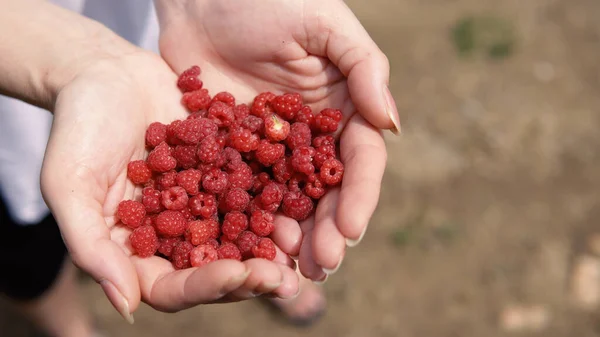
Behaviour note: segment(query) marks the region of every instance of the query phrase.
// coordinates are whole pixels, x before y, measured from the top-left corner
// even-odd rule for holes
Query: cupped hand
[[[167,122],[187,116],[179,102],[181,95],[176,86],[176,76],[160,57],[136,49],[120,56],[103,59],[89,64],[61,89],[54,108],[55,117],[42,171],[42,186],[44,197],[56,218],[74,263],[93,276],[101,285],[112,303],[127,320],[132,320],[131,316],[142,300],[158,310],[170,312],[181,310],[199,304],[243,300],[263,293],[284,298],[294,296],[298,290],[298,279],[288,255],[280,251],[276,263],[259,258],[246,261],[220,260],[203,267],[176,271],[169,261],[158,257],[140,258],[133,254],[127,242],[130,230],[118,225],[114,216],[118,204],[121,200],[138,198],[142,192],[127,179],[127,165],[129,161],[145,158],[146,152],[144,140],[146,126],[155,121]]]
[[[346,167],[341,187],[329,191],[319,202],[314,216],[298,224],[289,219],[285,219],[285,229],[300,225],[304,238],[286,249],[299,257],[299,266],[304,276],[320,282],[339,267],[347,246],[354,246],[361,240],[378,202],[381,182],[386,162],[386,150],[380,129],[399,131],[398,113],[388,88],[389,72],[388,60],[372,40],[348,7],[340,0],[264,0],[246,1],[224,0],[182,0],[173,2],[157,1],[161,28],[160,47],[163,58],[178,74],[195,63],[203,69],[202,78],[206,87],[214,94],[220,91],[229,91],[242,101],[250,102],[255,95],[264,91],[281,92],[299,92],[314,112],[326,107],[340,108],[343,112],[344,118],[337,135],[340,139],[340,156]],[[285,236],[286,230],[276,232],[276,237]]]

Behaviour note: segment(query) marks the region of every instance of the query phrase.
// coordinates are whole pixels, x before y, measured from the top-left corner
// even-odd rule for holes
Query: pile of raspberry
[[[332,187],[341,183],[344,170],[343,164],[337,159],[336,142],[331,134],[337,130],[342,114],[338,109],[325,109],[314,115],[298,93],[274,94],[270,92],[260,93],[250,105],[236,103],[235,97],[226,91],[211,96],[200,79],[201,69],[194,65],[180,75],[177,85],[183,94],[181,102],[190,113],[185,120],[176,120],[167,125],[155,121],[147,127],[145,142],[149,153],[146,159],[131,161],[128,165],[127,176],[135,184],[143,187],[141,199],[120,201],[116,215],[120,222],[133,230],[129,239],[134,252],[141,257],[160,256],[170,260],[176,269],[199,267],[220,259],[246,260],[252,258],[275,259],[276,246],[269,236],[275,229],[274,214],[281,213],[299,221],[306,219],[314,213],[315,203]]]

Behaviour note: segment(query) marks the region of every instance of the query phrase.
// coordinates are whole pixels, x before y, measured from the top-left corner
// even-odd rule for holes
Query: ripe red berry
[[[202,163],[211,163],[215,162],[218,158],[221,151],[221,148],[214,136],[208,136],[202,140],[199,145],[197,155],[199,159]]]
[[[242,260],[242,256],[240,251],[238,247],[234,244],[230,242],[226,242],[221,245],[217,250],[219,260],[220,259],[231,259],[240,261]]]
[[[271,113],[272,113],[271,101],[277,96],[270,92],[263,92],[258,95],[254,100],[251,109],[251,114],[256,116],[262,118]]]
[[[316,137],[313,141],[313,146],[315,147],[316,151],[315,155],[313,159],[313,162],[316,168],[320,168],[326,160],[331,158],[335,158],[336,154],[335,141],[332,136],[328,135],[329,136],[322,136]]]
[[[272,261],[276,258],[276,248],[274,243],[271,239],[267,238],[261,238],[257,244],[251,250],[255,258],[261,258],[266,259]]]
[[[196,145],[201,141],[208,136],[213,136],[217,134],[218,128],[216,124],[209,119],[205,118],[199,118],[197,119],[188,119],[181,121],[175,130],[175,134],[179,140],[187,144],[192,145]]]
[[[258,236],[263,237],[267,236],[271,234],[275,228],[274,223],[274,218],[272,214],[265,211],[257,211],[251,214],[249,226],[253,233],[254,233]]]
[[[228,176],[229,184],[229,188],[240,188],[244,190],[249,190],[252,186],[253,181],[252,170],[246,163],[241,162],[232,170],[231,170]]]
[[[250,200],[249,194],[244,190],[240,188],[232,188],[226,192],[224,196],[220,202],[219,207],[222,213],[234,211],[238,211],[243,212],[246,208]]]
[[[172,210],[167,210],[162,212],[156,217],[155,224],[157,232],[161,235],[167,237],[175,237],[180,236],[184,234],[187,226],[187,222],[185,217],[181,212]]]
[[[164,142],[154,148],[149,154],[147,159],[147,163],[150,169],[156,172],[166,172],[172,170],[177,166],[177,162],[175,158],[171,154],[171,148]]]
[[[303,173],[295,172],[292,176],[287,183],[287,187],[289,191],[298,192],[302,191],[305,188],[307,180],[307,176]]]
[[[187,230],[185,233],[186,238],[195,246],[204,244],[211,239],[215,239],[219,237],[219,224],[216,220],[212,219],[201,220],[191,221],[188,226]]]
[[[314,173],[315,169],[314,164],[313,166],[312,160],[315,154],[315,149],[309,146],[301,146],[294,149],[291,159],[291,164],[295,171],[303,173],[307,175]]]
[[[238,237],[235,241],[235,243],[239,249],[241,253],[243,258],[248,258],[252,257],[252,248],[258,244],[259,238],[257,235],[250,231],[243,231]]]
[[[189,199],[188,205],[192,214],[195,216],[199,216],[205,219],[211,218],[216,214],[217,210],[217,202],[215,196],[211,194],[201,192],[194,196]]]
[[[162,212],[163,208],[161,201],[161,191],[157,190],[152,187],[145,187],[142,191],[142,203],[145,207],[146,213],[150,213],[152,214]]]
[[[201,70],[200,67],[195,65],[185,70],[178,78],[177,85],[179,89],[183,92],[188,92],[201,89],[203,85],[202,81],[200,79]]]
[[[258,135],[254,134],[248,130],[243,128],[239,128],[231,132],[229,139],[231,147],[241,152],[248,152],[253,151],[257,149],[259,144],[259,139]]]
[[[116,214],[118,218],[125,225],[131,228],[136,228],[140,226],[143,222],[144,218],[146,215],[146,210],[143,204],[137,201],[131,200],[123,200],[118,205]]]
[[[221,102],[226,104],[232,107],[235,107],[235,98],[231,93],[227,92],[219,92],[214,96],[212,100],[211,105],[214,105],[215,102]]]
[[[183,240],[182,239],[181,237],[176,237],[174,238],[159,238],[159,244],[158,253],[159,253],[166,257],[170,257],[172,254],[175,245]]]
[[[230,241],[236,240],[239,235],[248,228],[248,221],[247,216],[243,213],[238,211],[234,211],[226,214],[223,221],[222,230],[224,236]]]
[[[278,96],[273,99],[272,104],[274,111],[287,121],[291,121],[295,118],[297,113],[302,107],[302,97],[297,93],[290,93]]]
[[[177,161],[178,167],[185,169],[196,167],[198,163],[198,159],[196,153],[198,148],[194,145],[177,145],[173,151],[173,156]]]
[[[307,106],[304,106],[297,114],[295,120],[295,122],[305,123],[306,124],[312,129],[314,126],[314,116],[311,108]]]
[[[208,192],[215,194],[219,194],[225,191],[228,186],[228,177],[227,173],[218,169],[211,169],[203,176],[202,181],[202,187]]]
[[[304,123],[296,122],[291,125],[290,132],[288,136],[285,141],[288,147],[292,150],[296,149],[297,147],[304,146],[310,146],[311,142],[311,131],[309,126]]]
[[[285,121],[275,114],[272,114],[264,119],[264,132],[267,138],[274,142],[278,142],[282,141],[288,137],[290,130],[290,126],[289,122]]]
[[[315,116],[314,125],[315,129],[323,133],[331,133],[336,131],[339,123],[342,119],[342,114],[340,110],[327,108],[323,110]]]
[[[313,209],[313,201],[307,196],[300,192],[292,192],[290,191],[284,195],[282,205],[282,209],[285,215],[299,221],[305,220],[311,213]]]
[[[314,199],[320,199],[324,195],[326,191],[325,189],[325,185],[322,181],[319,175],[315,174],[312,174],[308,176],[306,184],[304,188],[304,193],[308,196]]]
[[[201,109],[201,110],[194,112],[190,113],[187,117],[186,119],[191,119],[206,118],[208,114],[208,113],[207,109]]]
[[[196,247],[190,251],[190,263],[192,267],[201,267],[207,264],[218,260],[218,256],[217,251],[212,245],[208,244]]]
[[[199,170],[193,169],[189,169],[187,170],[183,170],[178,172],[176,177],[176,181],[177,185],[183,188],[188,194],[192,196],[198,194],[200,186],[200,182],[202,178],[202,174]]]
[[[184,93],[181,100],[182,105],[190,112],[196,112],[208,108],[211,102],[211,98],[208,90],[204,89],[200,89],[193,91]]]
[[[182,141],[177,138],[175,130],[178,128],[181,123],[181,120],[175,120],[166,126],[166,143],[171,146],[182,145],[183,143]]]
[[[285,157],[278,160],[273,166],[273,175],[276,181],[280,183],[286,183],[292,176],[294,172],[290,157]]]
[[[137,161],[132,161],[128,163],[127,170],[127,175],[131,182],[137,185],[142,185],[148,182],[152,177],[152,172],[144,160],[135,160]]]
[[[148,127],[146,131],[145,138],[145,143],[149,148],[153,148],[163,142],[167,140],[167,126],[159,122],[152,122]]]
[[[142,226],[133,230],[129,237],[130,242],[133,249],[139,257],[149,257],[154,255],[159,247],[159,243],[157,235],[154,228],[151,226]]]
[[[225,169],[229,172],[235,170],[239,165],[243,164],[241,155],[238,151],[230,147],[225,147],[219,154],[215,164],[216,167]]]
[[[213,102],[208,110],[208,118],[214,122],[219,128],[229,127],[234,123],[235,119],[234,111],[233,106],[226,103],[219,101],[215,101],[217,102]]]
[[[177,185],[176,181],[177,173],[176,171],[169,171],[164,173],[157,177],[156,182],[158,189],[162,191]]]
[[[344,167],[342,163],[338,160],[334,158],[326,160],[321,167],[320,173],[320,177],[323,182],[330,186],[338,185],[342,180],[344,171]]]
[[[216,240],[218,239],[210,239],[206,244],[211,246],[215,249],[218,249],[219,247],[220,246],[218,241]]]
[[[265,186],[260,195],[260,200],[263,209],[268,211],[274,214],[278,209],[282,201],[284,192],[277,183],[270,183]]]
[[[161,192],[161,197],[162,203],[165,208],[169,210],[182,210],[187,206],[188,202],[188,196],[185,189],[179,186],[173,186],[168,189]]]
[[[264,139],[260,143],[255,154],[256,158],[262,165],[266,166],[270,166],[272,165],[285,155],[285,145],[277,143],[274,144]]]
[[[174,244],[171,256],[172,262],[175,269],[185,269],[191,267],[190,260],[190,253],[194,246],[189,242],[185,241],[181,241]]]
[[[242,122],[245,118],[249,116],[250,112],[250,108],[245,104],[239,104],[234,107],[234,113],[235,119],[238,124]]]
[[[253,176],[253,184],[251,190],[255,195],[261,193],[264,187],[271,182],[271,180],[270,175],[266,172],[262,172]]]

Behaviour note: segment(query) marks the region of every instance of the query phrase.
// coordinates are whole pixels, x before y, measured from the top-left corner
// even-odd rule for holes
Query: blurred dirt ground
[[[390,59],[392,67],[391,89],[397,101],[403,124],[402,137],[388,136],[389,163],[383,187],[381,203],[362,244],[348,252],[341,270],[325,284],[330,304],[327,318],[308,330],[296,330],[279,322],[257,302],[201,307],[175,314],[161,314],[143,306],[136,314],[136,325],[128,326],[115,312],[94,283],[84,282],[84,292],[97,319],[112,336],[302,336],[356,337],[371,336],[599,336],[600,262],[596,256],[600,251],[598,220],[600,213],[600,131],[600,2],[596,0],[393,0],[351,0],[348,3]],[[29,336],[29,327],[1,308],[0,336]],[[460,54],[472,50],[472,55]]]

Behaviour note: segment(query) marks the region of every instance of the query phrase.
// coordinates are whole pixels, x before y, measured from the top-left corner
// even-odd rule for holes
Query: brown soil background
[[[330,305],[328,315],[315,326],[304,331],[288,327],[273,316],[257,302],[199,307],[175,314],[157,313],[145,305],[136,312],[136,324],[130,327],[117,315],[94,282],[83,282],[84,293],[97,320],[113,336],[247,336],[326,336],[330,337],[405,336],[600,336],[600,319],[595,308],[584,310],[575,305],[570,292],[574,261],[589,249],[585,243],[598,228],[600,173],[595,165],[600,164],[600,2],[596,0],[370,0],[351,0],[349,4],[390,60],[392,68],[391,89],[397,101],[403,127],[401,138],[387,135],[389,158],[380,204],[362,244],[349,250],[341,270],[325,284]],[[455,24],[466,17],[497,17],[514,31],[514,46],[505,57],[489,58],[479,52],[470,57],[459,57],[450,33]],[[537,306],[546,315],[529,329],[512,331],[501,324],[502,313],[512,306]],[[28,325],[4,306],[0,308],[0,336],[34,336]],[[513,317],[527,319],[516,311]]]

